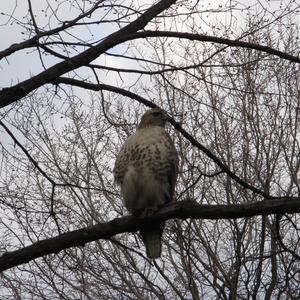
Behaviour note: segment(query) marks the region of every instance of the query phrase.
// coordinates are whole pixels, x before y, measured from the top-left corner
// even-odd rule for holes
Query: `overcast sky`
[[[29,50],[25,50],[14,54],[7,58],[0,61],[0,87],[11,86],[40,72],[43,70],[37,53]],[[2,2],[0,8],[0,12],[5,14],[0,14],[0,51],[14,43],[18,43],[24,40],[26,36],[22,34],[23,29],[13,18],[8,16],[12,15],[23,22],[27,22],[25,17],[28,10],[27,0],[11,0]],[[33,9],[37,17],[37,21],[40,26],[44,26],[48,23],[50,14],[46,9],[47,5],[45,0],[32,0]],[[110,32],[112,28],[110,24],[107,24],[92,28],[92,32],[82,27],[76,30],[76,35],[92,38],[92,35],[97,38]],[[102,56],[97,60],[104,64],[106,63],[111,66],[122,67],[126,68],[135,67],[132,62]],[[69,4],[64,4],[60,9],[58,13],[59,17],[69,21],[78,11],[70,8]],[[262,1],[270,11],[280,7],[281,4],[286,5],[290,1],[263,1]],[[217,8],[220,5],[226,5],[227,1],[206,1],[202,1],[203,7]],[[227,22],[223,15],[210,13],[207,19],[208,21],[217,19],[218,22]],[[45,62],[47,67],[54,64],[60,60],[49,58]],[[120,79],[117,74],[114,75],[110,73],[107,82]],[[242,23],[243,17],[238,18],[240,12],[235,12],[237,17],[237,21]],[[250,1],[246,1],[245,8],[250,5]],[[123,46],[119,46],[117,51],[121,51]],[[49,0],[53,2],[56,6],[58,2]],[[56,22],[52,17],[51,22]],[[259,3],[253,0],[252,3]],[[258,10],[261,5],[258,5]]]

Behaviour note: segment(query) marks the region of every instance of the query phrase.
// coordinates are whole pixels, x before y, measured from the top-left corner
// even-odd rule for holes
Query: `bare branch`
[[[15,52],[19,50],[30,48],[39,45],[38,40],[42,38],[43,37],[54,35],[71,27],[77,24],[78,21],[84,18],[89,15],[96,10],[102,0],[96,3],[92,8],[84,13],[81,14],[77,17],[70,21],[66,21],[60,26],[47,31],[39,31],[36,35],[29,39],[19,43],[12,44],[11,46],[4,50],[0,51],[0,60],[5,57],[7,57]],[[30,8],[30,12],[33,17],[32,9],[33,8]],[[31,7],[31,3],[32,2],[28,1],[30,6]]]
[[[55,65],[33,77],[11,87],[2,89],[0,93],[0,108],[4,107],[20,99],[30,93],[30,92],[43,85],[51,82],[61,75],[73,70],[77,69],[77,68],[88,64],[100,55],[109,49],[123,42],[128,40],[127,36],[145,27],[149,21],[173,4],[177,0],[165,0],[159,2],[151,7],[137,19],[126,26],[115,32],[110,35],[101,42],[93,47],[69,59],[63,61]]]
[[[183,39],[194,40],[205,42],[210,42],[228,45],[228,46],[245,48],[252,49],[263,52],[280,57],[280,58],[291,61],[291,62],[300,63],[300,58],[281,51],[275,49],[268,46],[258,45],[260,44],[251,43],[239,40],[233,40],[219,37],[200,34],[196,34],[185,32],[158,31],[151,31],[147,30],[149,31],[138,32],[131,34],[126,38],[131,39],[143,38],[154,37],[170,37]]]
[[[13,134],[4,123],[0,120],[0,124],[5,130],[10,137],[11,137],[15,144],[19,146],[23,152],[32,163],[43,176],[54,186],[56,185],[55,181],[51,178],[48,175],[38,164],[32,157],[22,144],[19,142]]]
[[[289,253],[298,260],[300,261],[300,257],[296,252],[291,249],[288,248],[284,243],[281,236],[280,231],[280,222],[281,216],[282,215],[278,214],[276,216],[276,232],[278,241],[283,250],[288,252]]]
[[[63,234],[53,238],[43,240],[21,249],[3,254],[0,258],[0,272],[21,264],[25,263],[42,256],[53,253],[57,253],[66,248],[77,246],[82,246],[86,243],[100,239],[108,239],[117,234],[128,232],[135,232],[142,226],[146,224],[174,218],[183,219],[189,218],[198,219],[222,219],[251,217],[261,215],[281,213],[300,213],[300,199],[290,200],[282,199],[284,200],[277,200],[257,202],[249,204],[229,205],[201,205],[194,201],[188,200],[176,203],[164,208],[157,213],[144,219],[130,216],[115,219],[109,222],[104,223],[100,223],[94,226],[77,230]]]

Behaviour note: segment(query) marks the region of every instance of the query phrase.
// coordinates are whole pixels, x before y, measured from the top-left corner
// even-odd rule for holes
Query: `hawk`
[[[152,214],[168,203],[174,201],[174,193],[178,172],[178,156],[173,142],[169,135],[165,130],[165,126],[168,116],[166,112],[159,108],[154,108],[149,110],[143,115],[135,133],[128,137],[121,149],[118,155],[115,163],[114,174],[116,183],[120,185],[123,202],[128,211],[134,215],[143,217]],[[165,222],[158,222],[160,223],[144,226],[140,232],[145,245],[148,258],[158,258],[161,254],[161,239]]]

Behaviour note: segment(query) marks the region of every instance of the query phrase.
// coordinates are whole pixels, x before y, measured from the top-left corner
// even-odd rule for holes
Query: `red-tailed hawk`
[[[165,125],[168,118],[167,113],[159,108],[154,108],[149,110],[143,115],[135,133],[126,140],[119,153],[116,160],[114,172],[116,182],[121,186],[121,193],[125,207],[134,215],[139,216],[145,216],[157,211],[166,204],[174,200],[174,195],[175,185],[178,173],[178,156],[174,145],[169,135],[165,130]],[[141,229],[141,233],[146,249],[148,258],[158,258],[161,254],[161,239],[165,222],[160,222],[150,226],[146,226]]]

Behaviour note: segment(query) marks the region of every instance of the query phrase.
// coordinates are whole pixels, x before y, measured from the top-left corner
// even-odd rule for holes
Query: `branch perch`
[[[73,231],[51,238],[37,242],[31,245],[15,251],[4,253],[0,258],[0,272],[43,256],[48,254],[57,253],[67,248],[77,246],[82,246],[89,242],[101,239],[108,239],[117,234],[128,232],[135,232],[143,225],[150,223],[177,218],[182,219],[192,218],[195,219],[231,219],[250,217],[261,215],[291,213],[300,213],[300,198],[293,200],[266,200],[249,204],[227,205],[199,205],[196,201],[188,200],[171,204],[161,210],[157,213],[144,219],[131,216],[121,217],[105,223],[100,223],[94,226]]]

